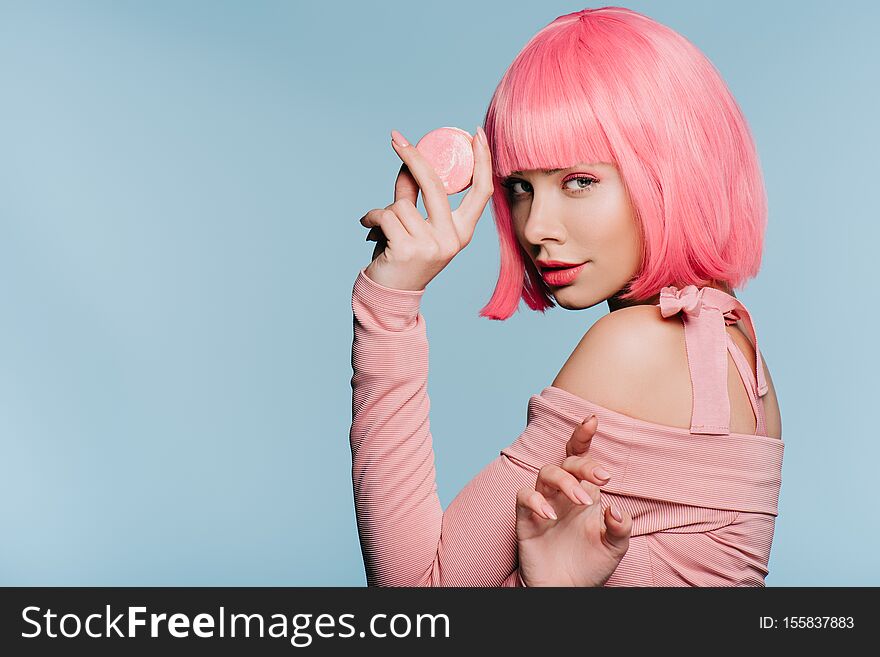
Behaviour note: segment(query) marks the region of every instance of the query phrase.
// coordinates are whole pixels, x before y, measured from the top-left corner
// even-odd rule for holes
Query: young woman
[[[713,65],[686,38],[644,16],[616,6],[562,15],[534,36],[503,75],[474,143],[476,165],[472,189],[453,213],[438,177],[396,130],[392,145],[403,161],[391,206],[370,211],[360,220],[379,239],[371,264],[359,272],[353,291],[353,483],[360,536],[369,585],[764,586],[781,481],[782,447],[780,410],[750,314],[732,293],[759,270],[768,208],[754,142],[738,106]],[[574,310],[607,302],[610,312],[591,327],[550,386],[530,399],[526,430],[462,490],[444,513],[436,493],[427,396],[428,344],[419,302],[428,283],[471,241],[476,223],[490,198],[501,245],[501,271],[495,291],[481,316],[508,319],[521,301],[541,312],[555,304]],[[590,457],[572,455],[572,429],[592,414]],[[415,209],[418,190],[422,191],[428,220]]]

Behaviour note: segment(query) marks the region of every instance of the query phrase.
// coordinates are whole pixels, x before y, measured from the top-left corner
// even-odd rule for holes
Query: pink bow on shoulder
[[[702,296],[701,291],[694,285],[687,285],[682,289],[672,286],[665,287],[661,290],[659,307],[660,306],[662,317],[669,317],[683,310],[685,313],[694,317],[699,317],[702,305]]]

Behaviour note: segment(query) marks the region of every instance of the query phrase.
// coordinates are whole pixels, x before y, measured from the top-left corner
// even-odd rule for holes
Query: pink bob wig
[[[705,285],[717,280],[737,289],[759,272],[767,214],[767,201],[756,149],[744,115],[715,67],[690,41],[671,29],[627,8],[605,7],[562,15],[531,38],[504,74],[489,104],[484,124],[493,156],[494,187],[491,205],[500,242],[500,273],[493,295],[478,315],[492,319],[507,319],[517,310],[520,298],[535,311],[553,307],[552,294],[514,234],[507,190],[499,183],[514,171],[568,168],[581,161],[614,163],[624,181],[641,234],[642,251],[639,269],[620,296],[625,299],[648,299],[667,285]]]

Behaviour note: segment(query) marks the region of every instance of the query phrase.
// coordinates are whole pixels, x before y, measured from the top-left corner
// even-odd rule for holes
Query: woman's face
[[[563,170],[514,172],[501,183],[507,188],[516,235],[522,247],[542,274],[559,306],[569,309],[587,308],[613,297],[634,277],[640,264],[640,234],[625,186],[615,166],[609,163],[582,164]],[[539,262],[548,260],[574,264],[586,264],[569,282],[562,271],[555,274]]]

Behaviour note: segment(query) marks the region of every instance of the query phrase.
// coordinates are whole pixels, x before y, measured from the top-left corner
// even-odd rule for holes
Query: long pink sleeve
[[[425,321],[418,309],[423,292],[396,290],[376,284],[361,270],[353,287],[352,304],[354,318],[351,445],[353,486],[358,527],[368,586],[519,586],[515,529],[515,500],[518,489],[535,483],[537,470],[505,455],[499,455],[465,486],[444,513],[437,494],[427,391],[428,349]]]

